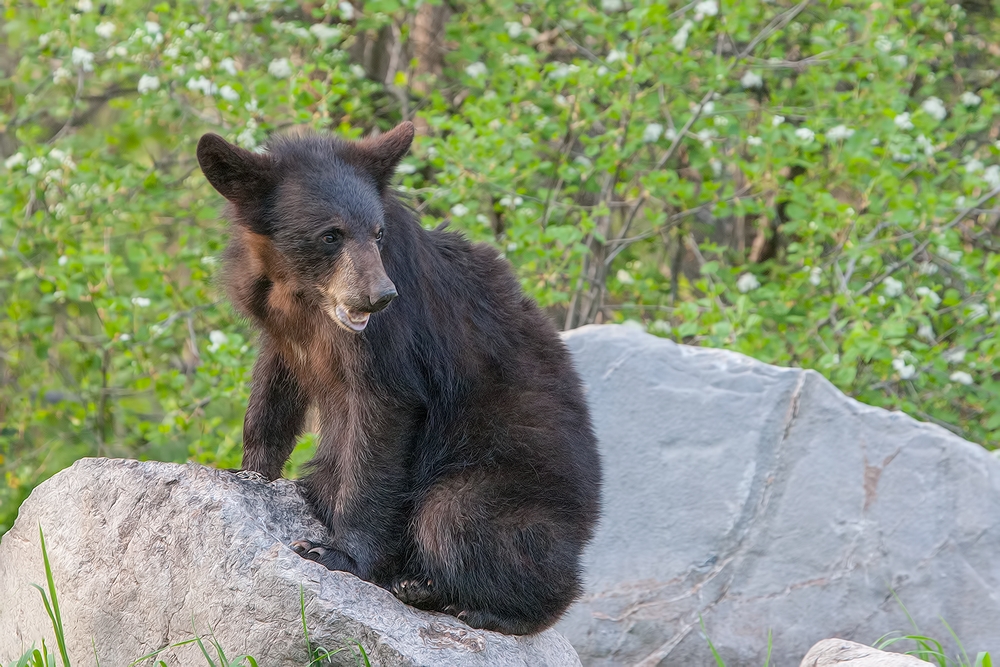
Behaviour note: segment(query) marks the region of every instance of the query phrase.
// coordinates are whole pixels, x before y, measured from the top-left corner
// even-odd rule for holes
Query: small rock
[[[814,645],[802,660],[800,667],[925,667],[928,663],[912,656],[882,651],[862,644],[840,639],[825,639]]]

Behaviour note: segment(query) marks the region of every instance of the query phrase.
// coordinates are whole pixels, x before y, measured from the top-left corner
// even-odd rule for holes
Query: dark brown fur
[[[414,135],[407,122],[385,135],[353,143],[319,135],[275,139],[266,155],[251,154],[209,134],[199,142],[198,157],[207,178],[229,200],[233,234],[226,255],[225,279],[232,302],[260,329],[261,339],[244,430],[244,468],[277,479],[304,427],[307,407],[318,408],[320,445],[302,485],[318,516],[331,529],[331,544],[297,543],[300,553],[333,569],[347,571],[393,591],[400,599],[423,608],[454,614],[473,626],[516,634],[535,633],[553,624],[580,592],[579,556],[590,537],[599,511],[600,464],[580,384],[557,332],[532,301],[523,296],[508,264],[489,245],[472,245],[456,233],[424,230],[386,186]],[[370,312],[363,332],[347,328]],[[337,319],[348,310],[353,320]]]

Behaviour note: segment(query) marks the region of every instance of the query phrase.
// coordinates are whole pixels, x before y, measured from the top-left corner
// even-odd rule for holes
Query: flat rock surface
[[[22,506],[15,526],[0,540],[0,664],[11,664],[33,643],[55,647],[54,632],[34,583],[46,583],[39,538],[39,524],[44,531],[71,658],[78,665],[94,664],[95,649],[101,665],[122,667],[149,653],[199,635],[207,642],[214,638],[230,658],[244,653],[254,656],[262,667],[301,667],[307,663],[300,590],[312,646],[344,650],[333,657],[333,664],[356,665],[351,640],[359,641],[374,666],[572,666],[580,663],[570,644],[553,630],[532,637],[513,637],[470,628],[452,617],[413,610],[376,586],[301,558],[285,545],[296,538],[323,540],[324,528],[311,517],[293,482],[268,483],[240,479],[234,474],[200,466],[124,460],[83,459],[38,487]],[[171,666],[207,664],[196,645],[172,648],[156,657]]]
[[[681,346],[625,326],[592,326],[569,332],[565,338],[585,383],[605,463],[605,511],[598,533],[586,556],[587,591],[557,627],[573,643],[585,665],[715,665],[699,621],[729,667],[764,665],[769,631],[773,638],[772,665],[796,665],[815,643],[832,635],[871,644],[888,632],[913,632],[893,592],[906,606],[923,633],[940,639],[954,653],[941,617],[951,625],[969,652],[1000,649],[1000,463],[993,454],[936,426],[850,400],[815,372],[773,367],[732,352]]]

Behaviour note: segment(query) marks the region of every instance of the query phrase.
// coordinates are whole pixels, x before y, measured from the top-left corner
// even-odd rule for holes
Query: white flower
[[[746,89],[759,89],[763,87],[763,77],[752,71],[747,71],[740,80],[741,85]]]
[[[237,73],[237,69],[233,58],[228,57],[219,62],[219,67],[225,72],[231,76],[235,76]]]
[[[949,376],[949,379],[952,381],[967,386],[973,384],[973,380],[972,376],[968,373],[964,371],[956,371]]]
[[[343,21],[352,21],[355,15],[355,10],[352,4],[346,1],[339,2],[338,8]]]
[[[722,174],[723,168],[722,162],[714,157],[709,160],[709,164],[712,170],[714,177],[718,178]]]
[[[417,166],[411,163],[400,163],[397,168],[396,171],[401,174],[411,174],[417,172]]]
[[[41,158],[37,157],[33,157],[28,163],[26,168],[26,172],[30,175],[36,175],[40,173],[43,167],[43,162]]]
[[[826,134],[827,140],[836,141],[843,140],[851,137],[856,131],[842,124],[829,129]]]
[[[58,259],[58,265],[60,266],[64,266],[68,263],[69,259],[67,255],[61,255]]]
[[[984,167],[983,163],[977,159],[973,158],[969,158],[966,162],[965,167],[966,173],[970,174],[974,174],[982,171]]]
[[[694,18],[696,21],[700,21],[707,17],[718,15],[719,8],[716,0],[703,0],[697,3],[694,8],[695,13]]]
[[[717,127],[726,127],[729,123],[729,119],[724,116],[718,115],[713,118],[713,125]]]
[[[968,320],[971,322],[986,318],[989,314],[988,307],[984,304],[978,303],[972,305],[969,310]]]
[[[961,363],[964,361],[966,354],[966,350],[961,347],[956,347],[941,354],[941,358],[950,363]]]
[[[898,54],[900,55],[895,55],[891,57],[892,61],[901,67],[905,67],[908,63],[908,59],[906,55]]]
[[[795,129],[795,136],[801,140],[805,143],[810,143],[814,140],[815,136],[814,132],[808,128],[803,128]]]
[[[237,91],[235,91],[230,85],[225,85],[219,89],[219,95],[225,100],[234,103],[238,101],[240,97]]]
[[[904,286],[902,282],[890,276],[883,281],[883,290],[886,296],[890,298],[894,298],[900,296],[903,292]]]
[[[227,15],[227,19],[229,23],[237,23],[245,21],[249,18],[249,14],[244,11],[232,11]]]
[[[160,85],[160,82],[157,76],[145,74],[140,77],[137,88],[140,94],[144,94],[158,89]]]
[[[127,342],[131,339],[131,335],[127,333],[124,333],[120,335],[119,339],[123,342]]]
[[[676,34],[671,39],[672,45],[676,51],[681,51],[685,48],[690,31],[693,26],[693,22],[686,20]]]
[[[139,296],[141,297],[133,297],[131,300],[132,304],[138,307],[147,307],[151,304],[151,300],[148,298]]]
[[[10,169],[20,166],[24,164],[26,160],[25,156],[19,152],[8,157],[4,162],[5,168]]]
[[[252,149],[257,146],[255,131],[258,126],[256,119],[250,118],[247,122],[247,127],[236,136],[237,143],[245,148]]]
[[[883,35],[879,35],[876,39],[874,44],[876,49],[883,53],[888,53],[892,48],[892,42],[887,37]]]
[[[672,330],[670,325],[668,322],[661,320],[656,320],[647,327],[648,332],[662,337],[669,336]]]
[[[810,271],[809,282],[814,286],[820,286],[822,279],[822,269],[819,267],[812,267]]]
[[[936,337],[932,326],[928,323],[923,323],[918,327],[917,336],[931,343],[936,342]]]
[[[208,350],[213,353],[219,350],[221,346],[225,345],[228,341],[228,336],[223,332],[219,330],[214,330],[209,333],[210,346],[209,344]]]
[[[556,80],[563,79],[567,77],[571,74],[579,71],[579,66],[572,64],[558,63],[548,74],[549,78]],[[485,74],[485,66],[483,66],[483,71]]]
[[[624,8],[624,4],[622,0],[601,0],[601,7],[603,12],[608,13],[619,12]]]
[[[451,213],[456,216],[459,217],[465,216],[469,211],[468,207],[460,203],[458,203],[451,207]]]
[[[531,58],[526,54],[521,54],[513,55],[505,53],[501,56],[502,63],[506,65],[514,65],[527,66],[531,65]],[[487,92],[495,95],[495,91],[487,91]]]
[[[947,115],[947,111],[941,99],[932,96],[926,99],[921,105],[921,109],[936,120],[939,121],[943,120]]]
[[[703,129],[696,133],[696,135],[699,140],[705,148],[709,148],[712,144],[712,140],[717,134],[716,130],[708,129]]]
[[[217,92],[217,86],[212,82],[202,75],[198,77],[189,79],[186,86],[189,90],[202,92],[205,95],[211,95]]]
[[[754,274],[750,273],[743,273],[738,279],[736,285],[738,290],[742,293],[747,293],[760,287],[760,283]]]
[[[953,264],[960,262],[964,253],[960,250],[951,250],[945,246],[939,245],[936,248],[936,254],[940,257]]]
[[[713,101],[709,101],[702,105],[700,113],[703,115],[710,115],[714,113],[715,106]]]
[[[762,138],[752,135],[747,137],[747,144],[750,146],[762,146],[763,142]]]
[[[160,33],[161,27],[159,23],[151,21],[145,21],[145,31],[151,35],[154,35]]]
[[[321,41],[333,41],[339,39],[342,35],[342,31],[336,27],[321,23],[317,23],[310,26],[309,30],[315,37]]]
[[[464,69],[467,75],[473,78],[480,78],[486,76],[488,70],[485,64],[477,61],[469,65]]]
[[[292,73],[292,68],[287,58],[280,58],[271,62],[268,67],[268,73],[275,78],[288,78]]]
[[[85,13],[93,10],[93,4],[92,0],[78,0],[76,4],[76,8],[81,12]]]
[[[781,125],[785,121],[785,117],[780,115],[775,115],[772,119],[772,127],[777,127]]]
[[[971,91],[967,91],[962,93],[959,99],[961,104],[968,107],[978,107],[982,100],[981,97]]]
[[[610,64],[619,61],[626,60],[626,54],[622,51],[615,49],[613,49],[608,52],[608,54],[606,58],[606,62]]]
[[[64,67],[58,67],[53,73],[53,82],[58,85],[64,83],[68,81],[72,78],[72,72]]]
[[[915,140],[918,147],[919,147],[924,151],[925,155],[929,157],[934,154],[934,147],[931,141],[924,135],[920,134]]]
[[[515,39],[522,34],[523,30],[522,24],[518,22],[507,22],[505,25],[508,34],[510,38]]]
[[[669,128],[665,131],[664,136],[667,140],[672,142],[676,140],[678,135],[676,130],[673,128]]]
[[[928,261],[929,262],[922,262],[918,267],[920,274],[925,275],[932,275],[936,274],[939,270],[938,266],[932,262]]]
[[[893,360],[892,366],[897,372],[902,380],[910,379],[916,375],[916,369],[914,365],[908,364],[905,358],[901,356]]]
[[[88,72],[93,70],[94,54],[87,50],[79,47],[73,47],[71,54],[71,63],[79,67]]]
[[[996,165],[991,165],[984,170],[983,174],[983,178],[991,187],[996,188],[1000,187],[1000,166]]]
[[[642,135],[642,142],[651,143],[658,141],[663,132],[663,126],[658,123],[651,123],[646,126]]]
[[[506,208],[516,208],[523,203],[523,199],[519,196],[512,196],[506,195],[499,200],[500,205]]]
[[[113,22],[105,21],[95,27],[95,33],[100,37],[104,39],[110,38],[116,32],[116,26]]]
[[[634,284],[635,280],[630,273],[623,269],[620,269],[616,275],[617,280],[621,283],[627,285]]]
[[[938,305],[942,298],[935,292],[928,287],[924,286],[916,287],[915,293],[919,296],[928,298],[934,306]]]
[[[910,114],[905,112],[898,115],[894,118],[894,122],[897,127],[903,130],[908,130],[913,129],[914,126],[911,120]]]

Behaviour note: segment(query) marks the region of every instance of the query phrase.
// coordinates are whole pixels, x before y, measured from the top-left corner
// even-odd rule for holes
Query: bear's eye
[[[334,244],[338,242],[340,238],[340,234],[339,230],[330,230],[324,234],[322,238],[323,242],[330,245]]]
[[[376,241],[381,241],[383,237],[385,231],[381,229],[377,232],[375,237]]]

